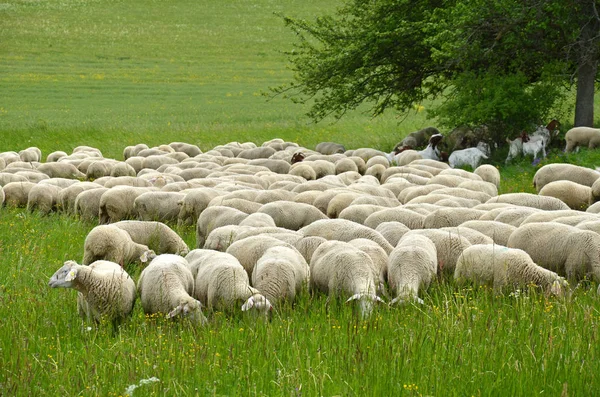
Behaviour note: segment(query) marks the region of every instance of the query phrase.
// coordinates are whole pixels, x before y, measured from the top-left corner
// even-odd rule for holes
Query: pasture
[[[596,285],[583,285],[565,299],[551,298],[534,289],[497,296],[488,288],[456,287],[450,279],[435,284],[424,294],[425,305],[394,308],[380,305],[368,320],[360,320],[348,306],[332,302],[327,306],[325,296],[304,294],[293,307],[280,307],[269,323],[215,312],[207,327],[197,329],[156,316],[145,316],[138,302],[131,317],[115,334],[107,324],[95,328],[78,317],[75,291],[49,289],[48,278],[68,259],[82,260],[84,237],[96,224],[55,213],[45,216],[22,209],[0,209],[0,396],[103,396],[146,395],[185,396],[224,395],[386,395],[409,396],[518,395],[593,395],[600,384],[600,356],[598,346],[600,315]],[[372,147],[388,151],[408,132],[431,124],[420,111],[402,122],[391,114],[375,119],[356,111],[341,121],[312,124],[303,116],[304,108],[278,97],[268,100],[262,93],[291,77],[282,52],[291,49],[293,38],[275,12],[309,18],[338,7],[339,1],[216,1],[142,2],[60,0],[56,1],[8,1],[0,5],[0,93],[0,152],[38,146],[46,154],[86,144],[101,149],[105,156],[121,160],[124,146],[143,142],[151,146],[176,141],[195,143],[204,150],[232,141],[259,143],[277,137],[311,148],[324,139],[339,142],[349,148]],[[527,159],[499,169],[503,178],[499,192],[534,192],[531,181],[536,168]],[[567,162],[593,167],[600,164],[600,154],[590,151],[567,155],[554,150],[544,162]],[[194,227],[174,227],[192,249],[195,245]]]

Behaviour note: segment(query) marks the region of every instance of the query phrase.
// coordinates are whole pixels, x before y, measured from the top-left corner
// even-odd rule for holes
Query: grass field
[[[449,280],[432,286],[424,298],[426,305],[397,308],[379,307],[369,320],[359,320],[348,306],[332,304],[327,308],[324,297],[303,295],[294,308],[282,307],[269,323],[218,313],[210,316],[210,326],[200,329],[144,315],[138,303],[131,318],[115,334],[109,325],[91,328],[78,317],[74,291],[49,289],[48,277],[68,259],[81,260],[85,236],[95,225],[57,214],[43,216],[20,209],[0,209],[0,396],[119,396],[128,395],[195,396],[215,395],[306,396],[449,396],[594,395],[600,384],[600,353],[598,348],[600,308],[594,285],[584,286],[565,299],[549,298],[535,290],[497,297],[488,288],[458,288]],[[0,152],[39,146],[45,155],[54,150],[68,151],[79,144],[99,147],[105,156],[121,159],[124,146],[141,142],[154,145],[176,141],[195,143],[205,150],[228,141],[262,142],[277,136],[311,148],[322,139],[344,143],[348,148],[373,147],[388,150],[407,133],[430,123],[418,112],[401,124],[393,114],[374,120],[357,111],[337,123],[312,124],[302,115],[306,109],[278,97],[266,102],[262,93],[292,77],[281,52],[293,48],[293,37],[275,13],[309,18],[334,9],[339,1],[140,1],[78,0],[46,1],[5,1],[0,8]],[[533,191],[531,181],[536,168],[524,159],[502,169],[501,192]],[[569,162],[591,167],[600,164],[600,155],[590,151],[568,156],[555,150],[545,162]],[[196,245],[193,228],[176,228],[191,248]]]

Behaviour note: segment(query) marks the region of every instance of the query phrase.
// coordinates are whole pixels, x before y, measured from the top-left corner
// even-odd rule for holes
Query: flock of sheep
[[[372,148],[347,149],[337,143],[325,142],[311,150],[277,138],[260,144],[230,142],[203,153],[197,146],[178,142],[151,148],[143,144],[124,148],[124,161],[104,158],[98,148],[76,147],[71,154],[56,152],[49,154],[44,163],[39,148],[0,153],[0,203],[44,212],[59,211],[100,223],[86,236],[82,264],[68,260],[50,279],[49,286],[76,288],[78,312],[87,319],[120,321],[130,315],[138,296],[144,312],[185,318],[202,325],[211,311],[251,311],[265,316],[284,302],[293,302],[305,289],[356,303],[361,316],[368,316],[376,304],[423,303],[422,291],[441,278],[452,277],[459,283],[491,284],[496,291],[534,284],[551,294],[562,295],[569,286],[587,277],[600,282],[600,171],[568,164],[547,164],[535,173],[534,183],[539,194],[519,193],[497,194],[501,176],[495,167],[483,164],[470,172],[436,160],[424,159],[414,149],[391,155]],[[196,245],[192,250],[168,224],[196,226]],[[144,266],[136,284],[124,268],[135,264]]]

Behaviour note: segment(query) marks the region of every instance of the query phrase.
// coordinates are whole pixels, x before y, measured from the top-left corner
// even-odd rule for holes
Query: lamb
[[[600,146],[600,129],[593,128],[587,127],[574,127],[566,132],[565,136],[566,144],[565,151],[570,152],[577,148],[582,147],[588,147],[589,149],[593,149]]]
[[[499,172],[497,168],[491,165],[487,164],[482,164],[473,171],[473,174],[478,175],[483,181],[491,183],[497,187],[495,188],[499,188],[501,177]]]
[[[173,230],[167,225],[163,223],[155,221],[124,220],[111,224],[127,232],[135,243],[141,244],[146,246],[157,254],[164,254],[169,253],[184,256],[189,252],[189,248],[183,239]]]
[[[310,272],[309,265],[301,254],[294,248],[282,246],[275,246],[267,249],[261,257],[257,260],[252,273],[252,286],[260,291],[272,304],[276,305],[284,301],[293,302],[297,294],[301,293],[302,289],[308,286]]]
[[[328,294],[330,298],[339,296],[345,298],[347,303],[358,299],[360,313],[363,318],[369,317],[375,302],[384,302],[376,294],[376,282],[372,270],[372,261],[368,254],[346,242],[336,241],[329,241],[320,245],[314,253],[310,265],[310,290],[322,292]]]
[[[390,254],[388,262],[388,284],[395,298],[389,304],[405,303],[410,300],[415,300],[419,303],[424,304],[423,300],[418,297],[419,290],[428,288],[432,280],[435,279],[437,271],[437,251],[436,247],[430,239],[421,235],[410,235],[400,239],[398,244]]]
[[[568,205],[558,199],[553,197],[541,196],[529,193],[506,193],[491,198],[485,203],[505,203],[536,208],[544,210],[558,210],[569,209]]]
[[[292,230],[297,230],[318,220],[327,219],[327,216],[320,211],[314,206],[307,204],[288,201],[275,201],[264,205],[256,212],[260,213],[264,213],[272,217],[277,226]]]
[[[153,191],[148,191],[137,196],[133,203],[134,212],[137,213],[138,219],[148,221],[174,222],[178,220],[178,216],[180,211],[180,207],[178,203],[182,201],[185,197],[185,193],[175,192]]]
[[[298,231],[305,236],[317,236],[322,237],[328,240],[337,240],[346,242],[358,238],[367,238],[376,242],[389,254],[393,248],[383,236],[371,228],[345,219],[326,219],[316,221],[311,224],[306,226]]]
[[[211,310],[230,311],[236,307],[239,302],[243,302],[240,310],[245,311],[252,310],[266,316],[272,311],[272,306],[268,299],[256,289],[250,286],[248,275],[237,259],[232,255],[225,253],[219,253],[219,255],[210,255],[203,260],[202,258],[197,259],[197,274],[195,278],[195,297]]]
[[[509,238],[513,231],[516,230],[516,227],[508,224],[491,220],[472,220],[464,222],[459,226],[462,228],[469,228],[480,232],[491,238],[495,244],[506,246]]]
[[[462,167],[460,166],[470,165],[473,171],[477,168],[483,159],[488,159],[490,154],[489,144],[488,146],[485,142],[479,142],[477,147],[458,150],[453,151],[448,158],[449,164],[452,168]]]
[[[521,249],[509,248],[499,245],[483,244],[469,246],[458,259],[454,275],[455,280],[460,284],[468,281],[473,282],[477,285],[491,285],[496,292],[501,292],[504,288],[525,287],[534,284],[546,291],[561,297],[568,287],[568,283],[565,279],[554,272],[537,265],[527,253]]]
[[[536,171],[533,180],[533,184],[537,191],[538,192],[547,184],[553,181],[560,180],[567,180],[591,187],[600,177],[600,172],[596,171],[592,169],[571,164],[561,163],[555,163],[551,164],[546,164]]]
[[[575,227],[552,222],[544,222],[542,223],[530,223],[520,226],[510,236],[507,246],[511,248],[520,248],[529,254],[534,262],[547,269],[555,272],[571,281],[577,281],[589,276],[596,281],[600,281],[600,235],[592,231],[579,229]]]
[[[88,266],[78,264],[74,261],[70,260],[65,262],[63,266],[54,273],[50,279],[49,284],[50,288],[72,288],[78,291],[77,304],[79,316],[95,322],[110,321],[115,325],[131,314],[134,306],[136,295],[135,283],[126,271],[116,263],[102,260],[93,262]]]
[[[74,209],[75,215],[82,219],[89,220],[96,220],[99,218],[100,202],[102,195],[110,189],[101,187],[100,188],[87,190],[78,194],[75,200]]]
[[[200,215],[197,222],[196,231],[196,248],[200,248],[204,246],[206,238],[210,232],[218,227],[228,225],[237,225],[249,215],[236,209],[224,206],[212,206],[207,208]]]
[[[566,204],[572,209],[585,211],[591,203],[592,197],[592,188],[588,186],[579,184],[568,180],[558,180],[547,184],[537,193],[541,196],[546,196],[558,198]]]
[[[98,260],[106,260],[117,263],[122,266],[134,263],[144,263],[154,258],[155,254],[148,246],[136,243],[127,232],[113,225],[100,225],[93,228],[86,237],[84,243],[84,249],[83,264],[86,265]]]
[[[167,318],[185,317],[194,325],[202,325],[208,322],[202,311],[202,304],[193,297],[195,284],[193,276],[185,258],[170,254],[164,254],[156,257],[150,263],[140,274],[137,286],[143,310],[146,314],[165,313]]]

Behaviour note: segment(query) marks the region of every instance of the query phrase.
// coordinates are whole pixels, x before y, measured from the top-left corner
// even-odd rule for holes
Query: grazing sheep
[[[376,242],[389,254],[393,248],[383,236],[371,228],[345,219],[324,219],[313,222],[298,231],[305,236],[317,236],[322,237],[328,240],[337,240],[346,242],[358,238],[366,238]]]
[[[203,246],[203,249],[207,249],[224,252],[237,238],[239,234],[256,228],[252,226],[245,226],[241,225],[227,225],[215,228],[208,235]]]
[[[146,246],[157,254],[164,254],[169,253],[184,256],[189,252],[189,248],[183,239],[173,230],[167,225],[161,222],[151,221],[126,220],[113,223],[112,225],[126,231],[134,242]]]
[[[589,276],[596,281],[600,281],[600,235],[592,231],[579,229],[575,227],[553,222],[544,222],[542,223],[528,223],[517,228],[510,236],[507,246],[511,248],[518,248],[527,252],[535,263],[560,275],[566,276],[568,280],[577,281]]]
[[[329,155],[339,153],[343,153],[346,151],[345,147],[341,144],[336,143],[332,142],[322,142],[318,144],[317,144],[314,150],[322,154]]]
[[[591,213],[600,213],[600,201],[596,201],[595,203],[589,206],[586,210],[586,212]]]
[[[600,201],[600,181],[599,183],[600,178],[594,182],[591,186],[590,196],[589,199],[589,204],[592,205],[597,202]]]
[[[498,188],[500,184],[501,178],[499,171],[496,167],[488,164],[483,164],[473,170],[473,174],[478,175],[483,181],[491,183]]]
[[[376,281],[374,277],[372,260],[368,254],[346,242],[336,241],[327,241],[319,246],[314,253],[310,263],[310,291],[320,291],[332,297],[343,297],[348,302],[358,300],[360,313],[363,318],[369,317],[375,302],[382,301],[376,294]]]
[[[100,202],[101,198],[104,193],[110,189],[101,187],[100,188],[87,190],[83,191],[76,196],[74,207],[75,215],[84,220],[99,220]]]
[[[195,278],[195,297],[206,306],[212,310],[228,311],[237,310],[238,304],[243,302],[240,310],[244,311],[253,310],[261,314],[268,315],[272,309],[272,305],[267,298],[256,289],[250,286],[249,278],[247,273],[239,262],[234,256],[227,253],[219,253],[219,255],[210,255],[196,259],[197,274]]]
[[[292,230],[297,230],[318,220],[327,219],[327,216],[313,206],[308,204],[286,201],[275,201],[264,205],[256,212],[260,213],[264,213],[271,216],[277,226]]]
[[[540,210],[536,208],[528,207],[516,207],[512,208],[501,209],[493,220],[511,225],[517,227],[521,225],[526,218],[535,213],[540,212]]]
[[[140,178],[133,176],[120,176],[114,177],[107,178],[103,185],[104,187],[109,188],[122,185],[126,186],[141,187],[153,187],[152,183],[145,179]],[[102,182],[101,179],[98,179],[93,182],[97,183]]]
[[[196,223],[201,213],[207,208],[210,201],[220,194],[217,190],[207,187],[200,188],[196,188],[188,190],[184,198],[179,203],[180,208],[178,216],[178,226],[188,225],[192,225]]]
[[[239,262],[248,274],[249,279],[252,279],[252,277],[254,266],[258,260],[269,248],[283,246],[289,248],[295,248],[290,244],[286,243],[268,234],[264,234],[244,236],[238,235],[238,238],[227,248],[226,252],[234,256]]]
[[[215,206],[224,206],[237,209],[249,215],[256,212],[260,209],[262,205],[253,201],[248,200],[240,198],[224,198],[228,196],[217,196],[209,203],[208,207]],[[236,191],[241,193],[243,191]]]
[[[404,234],[410,230],[407,226],[400,222],[396,221],[387,221],[379,224],[375,229],[378,232],[394,247],[395,247]]]
[[[500,292],[505,288],[525,287],[534,284],[555,295],[561,296],[568,285],[567,281],[553,272],[535,264],[531,257],[524,250],[492,244],[482,244],[480,245],[473,245],[464,250],[457,262],[454,277],[458,283],[473,282],[477,285],[491,285],[496,292]]]
[[[420,235],[410,235],[400,239],[398,244],[390,254],[388,264],[388,283],[394,297],[390,304],[404,303],[410,300],[415,300],[419,303],[424,304],[423,300],[418,297],[419,290],[428,288],[432,280],[435,279],[437,272],[437,249],[433,242],[427,237]]]
[[[592,188],[588,186],[579,184],[568,180],[559,180],[548,183],[537,193],[542,196],[546,196],[558,198],[566,204],[572,209],[585,211],[591,203],[592,193]]]
[[[93,262],[88,266],[78,264],[74,261],[69,260],[58,270],[54,273],[49,282],[50,288],[72,288],[78,291],[77,304],[79,316],[95,322],[110,321],[116,324],[132,313],[136,296],[136,290],[134,281],[121,266],[116,263],[102,260]]]
[[[234,208],[223,206],[212,206],[206,208],[199,216],[196,227],[196,248],[201,248],[204,246],[206,238],[210,232],[218,227],[228,225],[237,225],[249,215]]]
[[[52,162],[48,163],[43,163],[38,166],[37,170],[47,175],[51,178],[55,178],[78,179],[83,180],[86,176],[85,174],[79,171],[75,165],[65,162]]]
[[[373,276],[376,283],[377,291],[377,295],[386,295],[385,284],[388,273],[388,253],[376,243],[370,239],[362,238],[359,238],[348,241],[348,243],[353,246],[368,254],[371,259]]]
[[[600,146],[600,129],[585,127],[575,127],[567,131],[565,135],[566,144],[565,151],[570,152],[577,148],[582,147],[586,147],[590,149],[593,149]]]
[[[492,244],[494,243],[493,239],[486,235],[476,230],[469,228],[461,226],[455,227],[442,227],[437,230],[448,231],[466,238],[472,245],[477,244]]]
[[[384,222],[395,221],[400,222],[410,229],[419,229],[423,228],[424,221],[426,217],[423,215],[413,211],[400,207],[393,208],[389,208],[383,209],[372,214],[365,219],[364,225],[372,229],[376,229],[378,225]]]
[[[486,194],[489,197],[484,201],[486,201],[490,198],[498,195],[498,188],[492,183],[484,181],[478,181],[471,180],[465,181],[460,183],[457,188],[467,189],[472,191]]]
[[[522,224],[537,222],[549,222],[553,221],[562,217],[567,217],[581,215],[582,213],[581,211],[573,210],[569,209],[567,210],[543,211],[537,212],[532,214],[523,220]]]
[[[0,172],[0,186],[5,186],[10,183],[26,182],[30,182],[28,178],[26,176],[15,174],[3,172]]]
[[[584,167],[571,164],[557,163],[547,164],[536,171],[533,180],[533,184],[537,191],[538,192],[548,183],[559,180],[568,180],[587,186],[592,186],[596,180],[600,179],[600,172]]]
[[[178,203],[184,199],[185,195],[184,193],[176,192],[150,191],[141,194],[135,198],[133,205],[134,211],[140,220],[150,221],[173,222],[177,221],[180,210],[180,207]]]
[[[282,246],[275,246],[267,249],[261,257],[257,260],[252,273],[252,286],[260,291],[272,304],[276,305],[283,301],[293,302],[297,294],[301,292],[303,288],[308,286],[310,271],[308,263],[300,253],[294,248]]]
[[[491,238],[495,244],[506,246],[509,238],[513,231],[516,230],[516,227],[508,224],[491,220],[472,220],[464,222],[459,226],[462,228],[469,228],[477,231]]]
[[[352,221],[359,224],[364,224],[364,221],[372,214],[387,207],[379,205],[367,204],[352,204],[347,207],[338,214],[338,219],[343,219],[347,220]]]
[[[60,160],[60,159],[68,156],[68,154],[66,152],[62,151],[54,151],[47,155],[46,162],[56,162]]]
[[[415,161],[419,160],[424,159],[422,155],[417,151],[415,150],[409,149],[403,151],[395,156],[395,161],[399,167],[400,166],[407,165]]]
[[[552,197],[541,196],[529,193],[506,193],[491,198],[485,203],[505,203],[536,208],[544,210],[556,210],[569,209],[568,205],[556,198]]]
[[[194,157],[202,153],[201,149],[196,145],[191,144],[182,142],[172,142],[168,144],[172,148],[177,152],[182,152],[186,154],[190,157]]]
[[[239,226],[263,227],[275,227],[277,226],[272,218],[268,214],[264,213],[252,213],[246,218],[240,222]]]
[[[167,318],[185,317],[195,325],[203,325],[208,321],[202,312],[202,304],[194,298],[194,278],[188,267],[186,259],[176,255],[165,254],[155,257],[140,275],[137,286],[143,310],[146,314],[165,313]]]
[[[86,265],[98,260],[106,260],[120,264],[122,266],[133,263],[144,263],[154,258],[155,254],[148,246],[136,243],[127,232],[113,225],[100,225],[93,228],[86,237],[84,243],[84,249],[83,264]]]
[[[42,158],[42,153],[40,149],[36,147],[29,147],[29,148],[19,151],[19,156],[21,160],[21,161],[28,162],[40,162]]]
[[[131,157],[137,156],[140,151],[150,148],[145,144],[141,143],[139,144],[125,147],[123,154],[124,159],[126,160]]]
[[[74,214],[75,210],[75,204],[77,196],[82,192],[88,190],[102,188],[102,186],[96,183],[92,182],[79,182],[61,190],[58,197],[58,208],[67,214]]]
[[[144,193],[151,191],[154,188],[125,186],[116,186],[103,193],[100,199],[99,214],[99,224],[105,224],[126,219],[133,219],[137,217],[137,212],[134,206],[134,202],[137,197]]]
[[[30,212],[36,210],[43,214],[48,214],[51,212],[56,210],[58,205],[59,195],[62,190],[59,186],[52,185],[37,184],[31,188],[28,195],[27,208]]]

